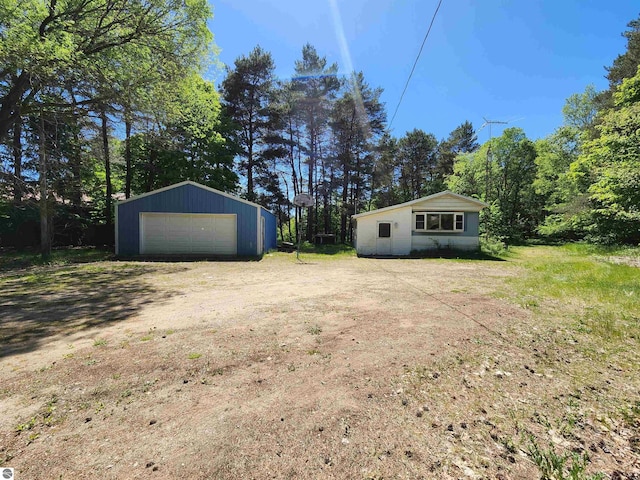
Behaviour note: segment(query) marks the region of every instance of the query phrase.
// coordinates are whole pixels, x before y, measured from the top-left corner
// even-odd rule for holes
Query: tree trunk
[[[74,123],[73,139],[74,137],[74,145],[72,151],[72,158],[70,158],[70,165],[72,177],[72,184],[71,201],[74,206],[79,208],[81,206],[82,196],[81,162],[81,152],[78,119],[78,118],[74,111],[73,119]]]
[[[147,165],[147,175],[145,185],[145,191],[148,192],[152,191],[154,188],[155,181],[156,161],[158,157],[158,153],[157,149],[153,145],[150,140],[149,157]]]
[[[22,132],[22,126],[21,117],[18,115],[14,124],[13,131],[13,149],[14,169],[13,190],[14,202],[19,205],[22,201],[22,193],[23,189],[22,182],[22,144],[21,140]]]
[[[48,259],[51,253],[51,245],[49,229],[48,195],[47,178],[46,146],[45,137],[44,119],[42,110],[40,111],[39,134],[39,182],[40,198],[39,202],[40,218],[40,231],[41,255],[44,260]]]
[[[132,124],[127,111],[127,113],[125,116],[125,170],[126,168],[125,177],[125,198],[130,198],[131,194],[132,171],[131,170],[132,166],[131,149],[131,134]]]
[[[101,127],[105,173],[106,194],[105,197],[105,215],[106,225],[108,226],[112,225],[112,187],[110,173],[110,160],[108,134],[108,127],[106,111],[103,109],[101,112]]]
[[[24,71],[17,77],[13,77],[11,85],[6,94],[2,97],[0,105],[0,143],[7,137],[14,123],[19,114],[19,108],[23,94],[29,89],[31,80],[30,75]],[[37,87],[31,85],[32,90]]]
[[[346,243],[347,227],[347,220],[348,214],[347,210],[348,194],[348,189],[350,173],[347,165],[346,164],[343,172],[342,195],[342,204],[340,220],[340,239],[341,243]]]
[[[308,194],[314,199],[314,175],[316,159],[316,134],[314,122],[312,121],[310,128],[310,150],[309,155],[308,178]],[[315,207],[310,207],[307,211],[307,218],[306,233],[307,241],[312,242],[313,240],[313,226],[311,220],[309,219],[314,218],[315,211]]]

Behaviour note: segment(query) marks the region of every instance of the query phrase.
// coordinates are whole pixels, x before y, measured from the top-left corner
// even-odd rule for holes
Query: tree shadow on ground
[[[159,291],[144,279],[146,275],[162,273],[174,273],[186,269],[176,265],[137,265],[110,262],[56,267],[40,267],[9,274],[0,274],[0,345],[0,358],[37,350],[47,338],[56,335],[67,335],[98,326],[105,326],[125,319],[137,313],[145,305],[172,296],[175,292]]]

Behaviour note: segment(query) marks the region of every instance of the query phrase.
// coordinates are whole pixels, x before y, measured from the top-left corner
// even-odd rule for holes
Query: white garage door
[[[140,254],[198,254],[235,255],[237,251],[236,214],[192,214],[170,213],[142,213],[140,223]]]

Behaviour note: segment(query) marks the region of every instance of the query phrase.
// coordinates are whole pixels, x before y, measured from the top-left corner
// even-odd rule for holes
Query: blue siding
[[[119,255],[139,255],[139,213],[144,212],[185,213],[237,214],[237,255],[242,256],[256,256],[258,246],[258,216],[257,207],[216,193],[191,184],[187,184],[153,194],[118,205],[118,229]],[[273,235],[275,243],[275,229]]]
[[[277,248],[277,239],[276,222],[276,218],[274,214],[262,208],[261,211],[261,215],[265,220],[265,227],[264,252]]]

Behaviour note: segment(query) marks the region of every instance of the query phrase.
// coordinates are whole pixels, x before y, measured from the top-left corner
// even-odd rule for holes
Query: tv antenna
[[[486,200],[488,203],[489,191],[490,161],[492,153],[491,152],[492,128],[492,124],[508,124],[508,121],[489,120],[483,116],[484,122],[478,131],[482,130],[484,127],[489,126],[489,145],[487,151],[485,170],[485,202]]]

